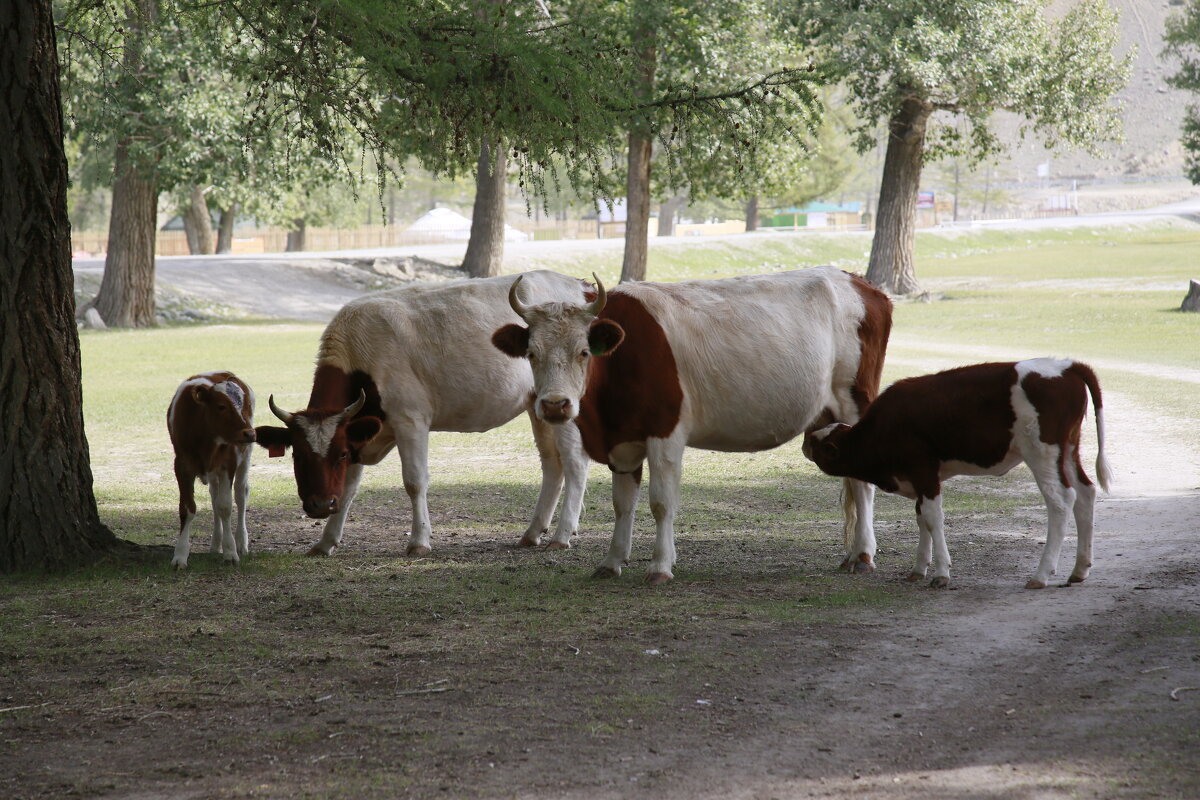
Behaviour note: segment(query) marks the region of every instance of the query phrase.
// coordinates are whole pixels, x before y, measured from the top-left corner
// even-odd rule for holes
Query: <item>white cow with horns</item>
[[[339,311],[322,335],[310,399],[306,409],[288,412],[269,399],[270,408],[286,427],[257,427],[257,441],[275,457],[291,446],[298,493],[308,517],[328,519],[321,538],[308,555],[329,555],[341,542],[343,527],[366,465],[378,464],[394,447],[400,452],[404,485],[412,506],[411,539],[406,552],[413,557],[429,553],[431,528],[426,498],[429,481],[428,440],[431,431],[478,432],[501,426],[523,412],[529,412],[542,466],[541,489],[531,523],[519,543],[536,546],[548,528],[564,482],[567,489],[550,549],[568,547],[578,522],[588,467],[576,431],[554,428],[532,412],[534,379],[527,363],[507,358],[489,344],[494,329],[518,319],[504,300],[519,279],[531,303],[584,303],[584,283],[546,270],[521,275],[414,286],[372,294],[350,302]]]
[[[670,581],[676,559],[672,526],[678,507],[683,454],[687,446],[739,452],[767,450],[834,421],[856,422],[877,394],[891,322],[891,300],[860,278],[829,266],[807,270],[706,281],[623,284],[607,293],[597,279],[598,295],[592,304],[522,302],[513,284],[508,303],[527,325],[509,324],[497,330],[492,341],[500,350],[533,366],[537,417],[562,427],[579,429],[587,454],[612,470],[616,524],[609,552],[596,571],[598,575],[619,575],[630,556],[633,521],[644,462],[650,465],[650,505],[658,531],[647,582]],[[843,567],[857,571],[874,569],[873,486],[858,480],[847,480],[845,511],[848,552]]]

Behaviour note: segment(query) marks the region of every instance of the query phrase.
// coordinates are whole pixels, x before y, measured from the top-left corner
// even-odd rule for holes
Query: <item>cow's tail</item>
[[[843,480],[841,496],[844,524],[844,544],[848,555],[852,545],[857,525],[857,508],[852,490],[851,479],[847,478]]]
[[[1112,481],[1112,474],[1105,455],[1105,440],[1102,393],[1097,377],[1092,369],[1085,364],[1076,361],[1072,368],[1085,383],[1090,393],[1096,422],[1098,451],[1095,465],[1097,481],[1105,492],[1109,492]]]

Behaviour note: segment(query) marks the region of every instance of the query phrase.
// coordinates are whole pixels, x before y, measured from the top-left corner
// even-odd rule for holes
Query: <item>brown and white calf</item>
[[[517,277],[502,277],[420,285],[368,295],[350,302],[338,312],[322,334],[309,402],[303,410],[287,412],[270,400],[270,408],[286,427],[258,427],[258,443],[279,457],[290,446],[299,497],[307,516],[327,519],[321,539],[309,551],[309,555],[328,555],[341,541],[344,524],[366,466],[378,463],[395,447],[399,452],[405,489],[411,501],[412,521],[408,555],[419,556],[429,552],[431,529],[426,497],[429,482],[428,445],[430,431],[478,432],[501,426],[523,412],[529,413],[542,467],[541,490],[531,522],[519,543],[536,546],[548,528],[561,491],[565,499],[549,549],[567,548],[578,524],[588,465],[576,432],[555,430],[532,413],[533,378],[528,365],[508,358],[495,350],[488,339],[496,328],[517,318],[505,301]],[[533,302],[584,302],[583,282],[548,270],[523,274],[522,288]]]
[[[625,283],[606,293],[600,284],[593,303],[522,303],[513,288],[509,301],[528,327],[511,324],[497,330],[492,342],[509,356],[527,358],[533,370],[537,417],[565,428],[579,428],[586,453],[612,470],[616,526],[608,554],[596,570],[598,576],[618,575],[628,560],[643,463],[649,462],[650,507],[656,522],[656,542],[646,581],[656,583],[671,580],[676,559],[673,526],[679,503],[682,460],[686,446],[737,453],[770,449],[834,420],[855,421],[877,394],[891,321],[891,300],[861,279],[830,266],[807,270],[706,281]],[[857,571],[871,570],[876,547],[872,526],[874,488],[867,483],[848,481],[844,509],[849,552],[842,566]]]
[[[190,529],[196,513],[194,490],[196,478],[208,485],[214,514],[211,552],[222,554],[224,561],[236,564],[249,549],[246,513],[248,494],[248,476],[255,431],[253,424],[254,396],[249,387],[230,372],[212,372],[191,376],[178,387],[167,411],[168,432],[174,449],[174,470],[179,489],[180,530],[171,564],[178,569],[186,568],[190,549]],[[236,528],[233,516],[234,499],[237,504]]]
[[[1073,360],[1041,358],[1018,362],[985,363],[902,380],[883,391],[855,426],[834,424],[805,436],[804,452],[824,473],[868,481],[888,492],[915,499],[919,539],[916,561],[908,580],[923,580],[932,557],[934,571],[931,586],[947,586],[951,561],[945,539],[941,481],[956,475],[1003,475],[1022,462],[1028,465],[1044,497],[1048,514],[1047,540],[1037,570],[1025,588],[1044,588],[1056,569],[1067,526],[1067,514],[1073,510],[1078,539],[1075,565],[1068,582],[1083,582],[1091,565],[1096,489],[1080,464],[1080,434],[1090,392],[1096,420],[1097,440],[1096,474],[1101,486],[1107,491],[1112,477],[1105,457],[1102,397],[1097,377],[1087,365]]]

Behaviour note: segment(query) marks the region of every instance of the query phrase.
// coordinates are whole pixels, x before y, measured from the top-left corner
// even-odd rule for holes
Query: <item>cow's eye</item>
[[[590,354],[589,350],[586,349],[580,352],[579,357],[582,360],[588,358]]]
[[[343,461],[348,459],[351,453],[347,450],[342,452],[338,459]]]
[[[536,363],[538,360],[537,356],[531,353],[528,354],[528,359],[531,364]]]

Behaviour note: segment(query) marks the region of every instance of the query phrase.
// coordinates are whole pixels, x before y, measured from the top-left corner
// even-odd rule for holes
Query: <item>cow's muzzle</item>
[[[338,510],[338,497],[310,497],[303,500],[303,507],[306,514],[309,518],[322,519],[327,518]]]
[[[555,399],[545,398],[538,401],[538,416],[546,422],[555,423],[564,423],[572,419],[576,414],[572,401],[568,398]]]
[[[245,444],[254,443],[256,440],[256,432],[254,428],[246,428],[240,435],[239,442]]]

